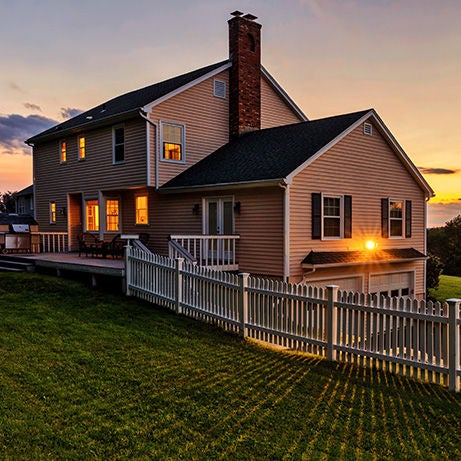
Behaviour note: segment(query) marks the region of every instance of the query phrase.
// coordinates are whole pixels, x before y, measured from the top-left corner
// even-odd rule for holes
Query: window
[[[50,224],[56,224],[56,202],[52,201],[49,205],[50,217]]]
[[[340,195],[336,196],[330,195],[325,195],[318,193],[312,193],[312,239],[329,239],[352,238],[352,197],[348,195]]]
[[[410,238],[412,234],[412,204],[411,200],[399,200],[384,198],[381,201],[382,223],[382,236],[385,238]]]
[[[148,222],[148,196],[146,195],[140,195],[135,197],[136,220],[136,224],[147,224]]]
[[[99,231],[99,205],[97,200],[87,200],[85,203],[86,227],[86,231]]]
[[[66,163],[67,161],[67,146],[66,141],[60,141],[60,162],[62,163]]]
[[[119,232],[119,201],[116,199],[107,199],[106,202],[106,230],[110,232]]]
[[[124,161],[125,146],[124,131],[124,127],[114,127],[113,132],[113,163],[119,163]]]
[[[80,136],[78,139],[78,159],[81,160],[85,159],[86,157],[85,136]]]
[[[177,161],[184,162],[184,127],[181,125],[177,125],[165,123],[162,123],[162,143],[163,147],[162,160]]]

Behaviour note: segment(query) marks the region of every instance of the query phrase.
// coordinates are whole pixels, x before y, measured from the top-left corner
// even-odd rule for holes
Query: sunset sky
[[[310,119],[374,108],[437,194],[429,204],[429,226],[441,225],[461,213],[461,130],[458,125],[461,109],[461,0],[455,0],[231,0],[122,0],[0,0],[0,192],[19,190],[32,183],[31,149],[23,143],[25,139],[82,110],[86,110],[118,95],[224,59],[228,56],[227,21],[234,9],[254,14],[262,25],[262,63]]]

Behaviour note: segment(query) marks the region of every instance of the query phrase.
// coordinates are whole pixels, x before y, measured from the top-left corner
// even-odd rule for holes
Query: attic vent
[[[372,136],[372,124],[368,123],[364,123],[363,130],[363,132],[365,135]]]
[[[224,81],[214,79],[214,96],[217,97],[225,99],[226,97],[226,82]]]

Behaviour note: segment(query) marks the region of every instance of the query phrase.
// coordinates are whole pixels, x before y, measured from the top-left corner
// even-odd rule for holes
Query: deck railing
[[[68,232],[39,232],[37,233],[32,233],[32,247],[31,249],[33,253],[60,253],[69,252]],[[38,235],[39,239],[36,239],[33,237]]]
[[[228,271],[238,270],[239,266],[236,260],[236,242],[241,236],[237,235],[170,235],[169,256],[171,258],[181,257],[193,262],[195,260],[198,265],[213,269]],[[178,244],[189,256],[182,254]]]

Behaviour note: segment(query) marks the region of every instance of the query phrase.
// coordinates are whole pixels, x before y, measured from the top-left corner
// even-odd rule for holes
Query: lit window
[[[176,125],[163,123],[162,128],[163,160],[180,161],[184,161],[184,127],[180,125]]]
[[[56,204],[53,200],[53,202],[50,202],[50,222],[51,224],[55,224],[56,222]]]
[[[402,237],[403,231],[403,201],[395,201],[389,200],[389,231],[391,237]]]
[[[97,200],[87,200],[85,203],[86,225],[86,231],[99,231],[99,205]]]
[[[119,201],[115,199],[110,199],[106,201],[106,230],[108,231],[119,232]]]
[[[81,160],[85,159],[86,155],[85,138],[86,137],[81,136],[78,138],[79,154],[79,160]]]
[[[148,222],[148,196],[146,195],[139,195],[141,196],[136,196],[135,200],[136,216],[136,224],[147,224]]]
[[[323,234],[324,238],[341,238],[341,201],[340,197],[328,197],[324,196],[323,199]]]
[[[60,162],[62,163],[66,163],[67,159],[67,146],[66,141],[61,141],[60,144]]]
[[[124,161],[125,146],[124,127],[115,127],[113,130],[113,163],[119,163]]]

